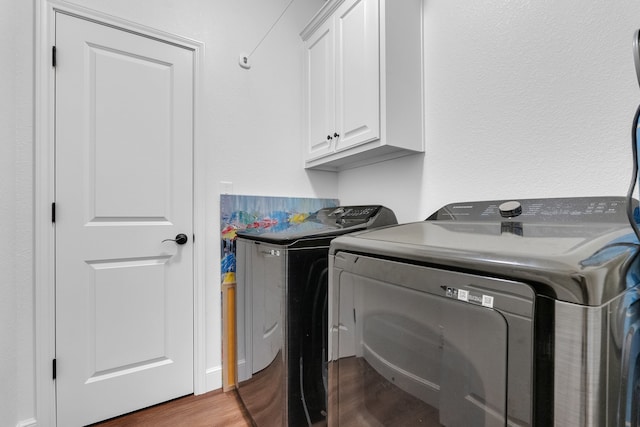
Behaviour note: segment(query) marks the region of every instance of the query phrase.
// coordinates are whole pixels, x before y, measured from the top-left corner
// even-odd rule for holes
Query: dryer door
[[[483,297],[482,290],[467,292],[467,301],[457,299],[457,295],[447,295],[447,286],[453,292],[472,285],[468,275],[433,270],[389,261],[358,257],[357,262],[345,262],[343,266],[353,267],[354,271],[334,270],[332,288],[332,356],[329,421],[331,426],[372,425],[397,426],[420,425],[456,427],[505,426],[507,418],[508,348],[509,331],[508,322],[499,310],[468,300]]]

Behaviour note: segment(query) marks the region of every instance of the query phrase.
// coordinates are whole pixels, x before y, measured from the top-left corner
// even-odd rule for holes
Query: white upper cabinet
[[[335,127],[338,136],[334,135],[335,152],[380,138],[379,103],[379,29],[377,0],[357,0],[343,3],[334,16],[336,40],[335,56],[336,60],[335,69],[336,82]]]
[[[305,167],[328,170],[340,170],[424,151],[423,130],[422,41],[422,0],[329,0],[301,33],[305,46]]]
[[[320,157],[331,153],[333,149],[333,134],[332,130],[336,130],[334,117],[335,99],[334,46],[334,32],[333,20],[327,20],[307,41],[306,48],[307,70],[306,75],[307,79],[306,83],[306,118],[314,117],[314,120],[307,120],[306,134],[307,144],[307,155],[309,159]]]

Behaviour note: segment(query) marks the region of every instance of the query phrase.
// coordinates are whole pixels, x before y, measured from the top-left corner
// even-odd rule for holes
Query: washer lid
[[[640,278],[627,277],[630,263],[635,260],[638,249],[637,240],[626,219],[624,198],[575,199],[547,199],[521,200],[522,213],[514,218],[502,218],[499,207],[504,201],[476,202],[450,205],[441,209],[425,221],[357,233],[334,240],[331,245],[331,254],[337,254],[341,251],[357,252],[416,263],[434,265],[524,281],[536,286],[537,291],[564,301],[590,305],[599,305],[627,290],[627,281],[634,286]],[[594,202],[603,209],[588,208]]]

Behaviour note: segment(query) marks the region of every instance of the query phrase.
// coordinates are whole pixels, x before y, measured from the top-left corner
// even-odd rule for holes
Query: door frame
[[[113,27],[192,50],[194,54],[193,195],[194,267],[194,370],[193,374],[194,394],[201,394],[207,391],[206,379],[205,258],[205,195],[205,148],[203,134],[202,99],[202,78],[204,74],[204,43],[151,28],[109,15],[58,0],[37,0],[35,22],[35,81],[34,136],[35,140],[34,175],[34,267],[35,285],[34,289],[35,375],[35,422],[31,425],[56,426],[56,395],[52,364],[55,356],[55,226],[52,221],[52,204],[55,200],[55,74],[52,65],[52,49],[55,39],[55,14],[59,12]]]

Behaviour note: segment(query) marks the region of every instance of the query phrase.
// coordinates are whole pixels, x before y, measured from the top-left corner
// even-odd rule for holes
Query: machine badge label
[[[494,297],[489,295],[477,295],[471,294],[468,290],[453,288],[455,287],[442,286],[442,288],[445,292],[446,297],[452,298],[461,301],[478,305],[489,308],[494,308]]]
[[[482,297],[482,306],[490,308],[493,308],[494,299],[492,296],[484,295]]]

